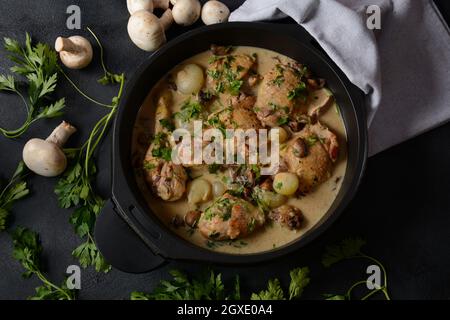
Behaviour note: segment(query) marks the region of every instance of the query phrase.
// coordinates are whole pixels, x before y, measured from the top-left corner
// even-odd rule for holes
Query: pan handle
[[[113,199],[109,199],[105,204],[97,218],[94,232],[96,244],[107,262],[119,270],[130,273],[144,273],[155,269],[163,265],[167,261],[162,257],[154,253],[140,238],[130,227],[124,220],[119,212],[120,208],[115,203]]]

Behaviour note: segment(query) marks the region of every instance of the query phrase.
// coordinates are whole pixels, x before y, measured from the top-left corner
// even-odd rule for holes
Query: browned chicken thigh
[[[265,220],[265,216],[259,209],[255,207],[249,202],[230,194],[226,193],[203,212],[198,223],[198,227],[201,233],[206,237],[215,240],[224,240],[241,238],[248,235],[264,224]]]
[[[304,99],[306,96],[306,86],[302,79],[301,73],[296,69],[290,66],[279,63],[265,75],[259,88],[257,98],[254,109],[258,118],[264,126],[275,127],[289,123],[289,118],[294,108],[300,108],[304,103]]]
[[[171,100],[171,94],[168,90],[163,92],[158,100],[155,116],[155,136],[146,153],[144,159],[143,164],[145,180],[155,194],[162,199],[166,201],[175,201],[181,198],[185,192],[186,188],[186,184],[188,177],[183,166],[172,163],[170,156],[172,148],[168,138],[169,133],[166,127],[162,125],[165,121],[170,121],[171,115],[169,108]]]
[[[336,135],[327,128],[319,123],[312,125],[306,125],[304,129],[294,135],[288,143],[286,148],[282,153],[282,158],[287,167],[288,171],[296,174],[299,178],[299,191],[302,193],[308,193],[316,186],[323,182],[330,177],[334,161],[336,161],[338,155],[339,147]]]

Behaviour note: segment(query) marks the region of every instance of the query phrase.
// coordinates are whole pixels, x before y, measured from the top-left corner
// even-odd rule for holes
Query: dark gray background
[[[244,293],[261,289],[270,277],[279,277],[285,285],[288,280],[288,271],[295,266],[309,266],[312,270],[312,283],[304,295],[308,298],[321,298],[322,293],[342,293],[355,281],[364,276],[365,264],[356,262],[344,263],[328,271],[319,264],[324,246],[348,236],[363,236],[368,242],[366,251],[384,261],[389,273],[389,285],[392,298],[400,299],[448,299],[450,295],[450,258],[449,254],[450,226],[450,123],[439,128],[369,159],[366,176],[357,196],[337,223],[318,240],[295,254],[273,262],[251,267],[214,267],[223,272],[226,280],[240,273]],[[124,72],[129,76],[149,54],[134,47],[129,40],[126,29],[128,14],[124,1],[66,1],[0,0],[0,37],[24,38],[25,31],[30,32],[35,39],[52,44],[57,36],[74,34],[65,28],[66,9],[69,4],[78,4],[82,11],[82,27],[90,26],[102,38],[107,54],[107,62],[115,72]],[[29,181],[32,195],[21,201],[14,208],[14,226],[21,225],[40,232],[44,249],[44,256],[49,277],[58,282],[63,278],[66,267],[70,264],[76,264],[70,253],[80,242],[68,221],[70,211],[59,209],[53,190],[56,180],[33,176]],[[158,270],[147,274],[133,275],[114,270],[107,275],[95,273],[92,269],[83,270],[80,299],[127,299],[132,290],[150,291],[170,268],[180,268],[192,272],[205,269],[206,265],[173,262]],[[11,240],[6,232],[0,235],[0,299],[23,299],[30,295],[39,283],[35,278],[26,280],[21,278],[22,267],[11,257]],[[62,80],[58,92],[65,97],[68,105],[64,118],[78,127],[79,131],[69,143],[76,146],[85,139],[91,127],[104,112],[102,108],[91,104],[76,94]],[[30,137],[45,137],[61,119],[36,123],[21,139],[9,140],[0,135],[0,175],[5,178],[10,176],[21,157],[22,146]],[[107,101],[115,94],[115,90],[98,86],[95,81],[100,73],[98,58],[84,71],[70,73],[73,79],[98,99]],[[0,93],[0,126],[15,128],[24,118],[24,110],[16,97]],[[110,140],[108,136],[99,151],[98,189],[106,199],[109,195],[110,177]],[[9,63],[1,50],[0,73],[8,72]],[[171,38],[190,28],[172,27],[167,36]],[[448,20],[449,4],[444,0],[438,0],[439,4]],[[225,1],[233,9],[243,1]]]

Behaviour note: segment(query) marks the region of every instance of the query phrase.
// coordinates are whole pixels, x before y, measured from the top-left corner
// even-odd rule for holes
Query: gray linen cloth
[[[432,0],[248,0],[231,14],[230,21],[265,21],[291,17],[311,34],[353,83],[366,94],[369,129],[369,153],[372,155],[440,125],[450,120],[450,31]],[[369,5],[378,5],[381,10],[381,30],[369,30],[366,23],[368,16],[366,10]]]

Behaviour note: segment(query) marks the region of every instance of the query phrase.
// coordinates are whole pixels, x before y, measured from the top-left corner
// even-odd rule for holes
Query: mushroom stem
[[[170,0],[153,0],[153,4],[154,8],[157,8],[165,10],[169,8],[169,6]]]
[[[169,27],[170,27],[173,22],[173,18],[172,11],[171,9],[167,9],[159,19],[159,21],[161,24],[165,32]]]
[[[55,50],[58,52],[65,51],[73,53],[77,53],[81,51],[79,46],[69,39],[67,38],[62,37],[58,37],[56,40],[55,45]]]
[[[61,148],[67,141],[72,134],[76,132],[76,128],[64,121],[59,125],[59,126],[55,128],[51,134],[47,137],[46,141],[51,142],[55,144]]]

